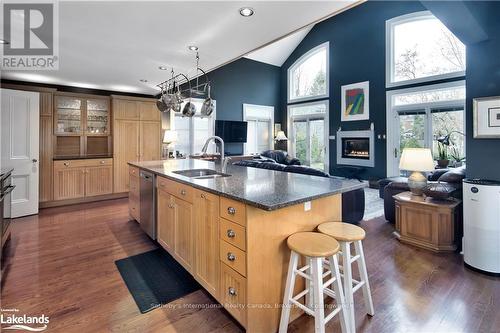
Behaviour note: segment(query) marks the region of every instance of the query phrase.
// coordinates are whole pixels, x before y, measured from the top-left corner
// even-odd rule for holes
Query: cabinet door
[[[160,160],[161,144],[160,134],[161,132],[161,126],[160,122],[144,121],[140,121],[140,160],[143,161]]]
[[[140,120],[159,121],[161,120],[161,114],[157,107],[155,102],[138,102],[138,106],[139,110]]]
[[[179,262],[183,265],[185,269],[192,273],[193,271],[194,249],[194,227],[193,204],[187,202],[174,197],[172,197],[174,213],[174,227],[175,231],[174,246],[175,255]]]
[[[173,197],[169,194],[162,190],[158,190],[157,195],[157,224],[158,228],[157,239],[160,244],[169,252],[174,256],[175,222],[175,212],[173,202]]]
[[[139,115],[138,104],[136,101],[120,99],[113,99],[112,106],[113,115],[114,119],[139,120]]]
[[[128,192],[129,188],[129,170],[127,162],[134,161],[138,161],[139,157],[139,121],[122,120],[118,120],[114,122],[113,134],[114,132],[114,166],[114,193]]]
[[[203,286],[207,290],[215,297],[217,297],[218,284],[219,278],[219,234],[218,230],[219,210],[219,197],[215,195],[201,191],[196,191],[194,205],[196,213],[195,224],[195,275],[198,280]]]
[[[130,183],[129,200],[129,212],[130,216],[138,222],[140,223],[140,216],[139,193],[139,187],[140,181],[139,177],[134,174],[130,173],[129,179]]]
[[[112,166],[102,166],[100,167],[90,167],[86,169],[85,196],[92,196],[108,194],[112,193],[113,189],[112,179],[113,179],[112,175],[113,171]]]
[[[84,197],[85,193],[85,168],[54,168],[54,200],[60,200],[69,199],[80,198]]]
[[[55,99],[54,126],[54,133],[57,135],[69,135],[78,136],[83,132],[82,124],[83,120],[82,118],[84,103],[80,98],[68,96],[56,96]]]

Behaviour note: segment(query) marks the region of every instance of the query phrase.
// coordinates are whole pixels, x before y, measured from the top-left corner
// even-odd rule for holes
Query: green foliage
[[[448,160],[448,146],[445,145],[439,142],[438,141],[437,148],[438,148],[437,157],[438,160]]]

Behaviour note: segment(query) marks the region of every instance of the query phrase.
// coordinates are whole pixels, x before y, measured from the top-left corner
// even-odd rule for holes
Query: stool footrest
[[[310,309],[304,305],[294,299],[290,299],[291,304],[292,303],[301,309],[308,314],[312,316],[314,316],[314,311]]]
[[[325,321],[324,319],[325,324],[331,320],[334,316],[340,312],[342,308],[338,307],[325,317]]]

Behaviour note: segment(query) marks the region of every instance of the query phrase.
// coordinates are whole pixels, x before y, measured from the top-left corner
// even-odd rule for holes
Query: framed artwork
[[[495,97],[477,98],[473,99],[473,125],[474,129],[473,138],[500,138],[500,96]]]
[[[357,83],[346,85],[341,87],[341,104],[342,102],[341,111],[341,121],[369,120],[369,81],[364,82]]]

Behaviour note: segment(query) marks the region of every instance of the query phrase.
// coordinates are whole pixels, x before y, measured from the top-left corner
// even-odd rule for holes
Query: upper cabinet
[[[102,156],[111,154],[112,141],[111,140],[111,121],[110,98],[106,96],[80,94],[60,93],[56,93],[54,99],[54,156],[59,157]]]
[[[56,96],[56,106],[54,114],[55,116],[55,125],[54,129],[56,135],[80,135],[82,128],[82,121],[83,105],[82,100],[78,98],[61,96]]]

